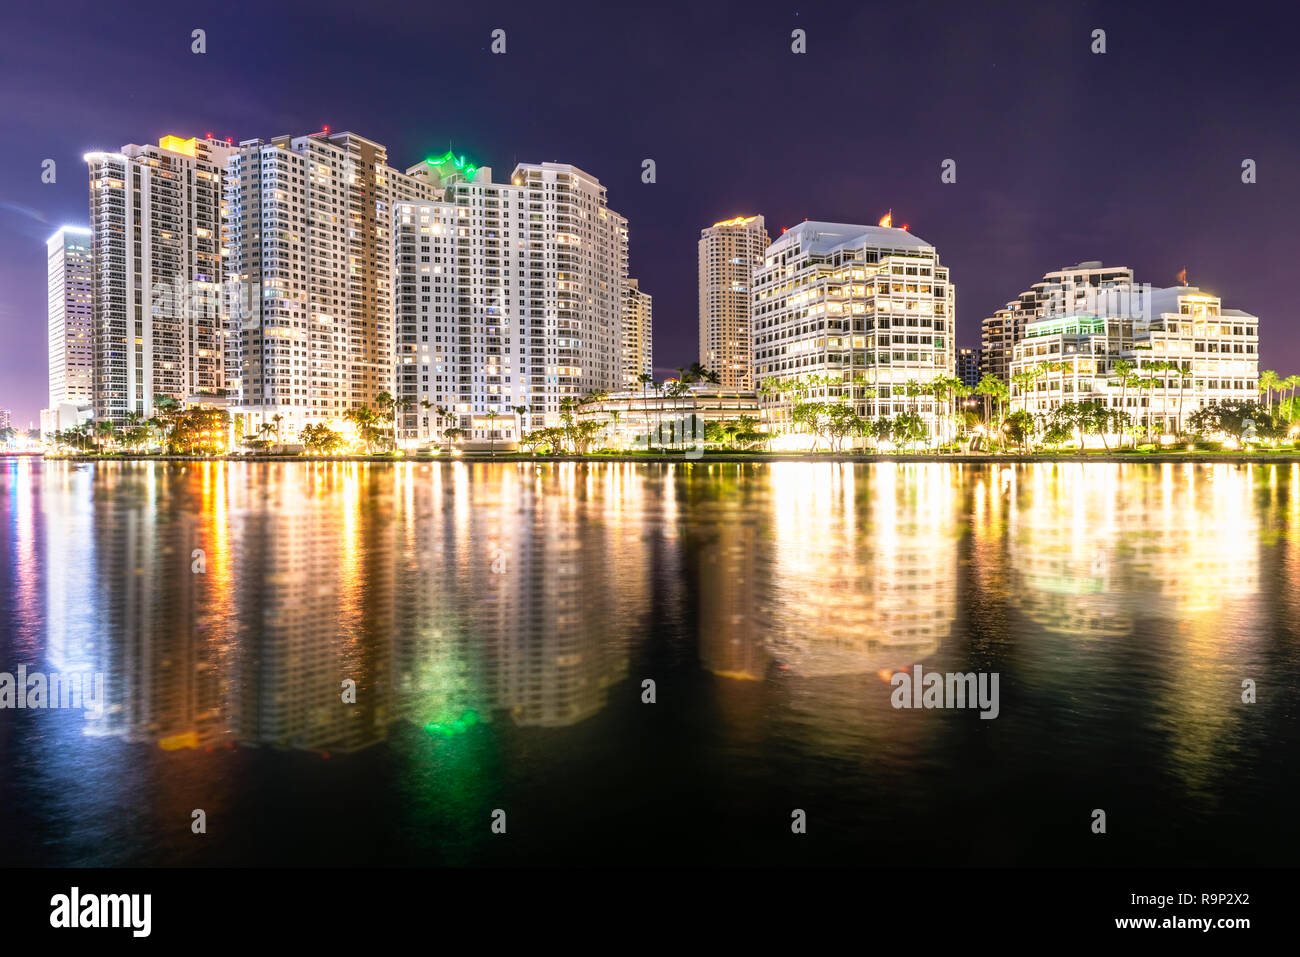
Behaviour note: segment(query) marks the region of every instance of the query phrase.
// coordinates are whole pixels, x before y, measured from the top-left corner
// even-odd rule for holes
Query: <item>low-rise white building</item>
[[[804,221],[784,233],[767,248],[763,264],[754,268],[753,369],[767,418],[777,430],[791,433],[792,398],[772,387],[796,381],[811,401],[846,399],[861,417],[873,419],[909,412],[918,412],[932,438],[939,433],[942,410],[931,395],[907,395],[909,382],[924,388],[933,381],[953,374],[956,349],[954,288],[934,246],[903,228]]]
[[[1124,266],[1106,266],[1101,261],[1089,260],[1048,272],[1041,279],[982,322],[978,375],[991,374],[1009,383],[1015,345],[1024,338],[1028,324],[1049,315],[1067,315],[1095,311],[1088,304],[1091,299],[1113,287],[1132,287],[1134,280],[1132,268]]]
[[[602,426],[597,445],[622,448],[651,446],[659,448],[703,443],[708,423],[738,423],[747,418],[757,426],[760,415],[760,400],[754,391],[738,390],[708,383],[694,384],[676,395],[672,380],[665,387],[612,393],[578,405],[575,410],[575,422],[594,422]]]
[[[1191,285],[1166,288],[1117,287],[1110,296],[1097,296],[1095,312],[1046,316],[1026,325],[1024,338],[1015,345],[1011,369],[1011,407],[1044,419],[1066,402],[1103,401],[1107,408],[1127,412],[1135,429],[1169,436],[1181,433],[1189,416],[1204,406],[1230,400],[1251,401],[1258,398],[1258,318],[1239,310],[1222,308],[1220,298]],[[1032,383],[1025,373],[1038,373]],[[1130,365],[1126,375],[1121,361]]]

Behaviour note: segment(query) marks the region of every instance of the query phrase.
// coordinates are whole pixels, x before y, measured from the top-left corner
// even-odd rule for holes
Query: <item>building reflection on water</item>
[[[1276,474],[1277,467],[1164,465],[1152,468],[1144,482],[1127,481],[1119,465],[1067,464],[1043,464],[1013,473],[1013,481],[994,491],[981,481],[978,492],[998,504],[1007,499],[1007,556],[1020,609],[1046,629],[1083,637],[1127,635],[1142,618],[1182,620],[1229,609],[1246,614],[1259,590],[1259,515],[1252,495],[1261,471]]]
[[[608,688],[626,678],[629,642],[649,600],[649,572],[641,530],[642,476],[630,467],[616,466],[602,472],[565,464],[556,467],[410,464],[395,469],[397,533],[389,554],[400,582],[396,634],[396,691],[399,715],[435,733],[452,734],[501,712],[520,725],[564,726],[586,719],[603,708]]]
[[[436,736],[458,736],[491,721],[550,728],[574,725],[602,712],[614,687],[638,696],[628,666],[652,634],[656,605],[692,591],[699,666],[726,682],[762,682],[779,672],[806,679],[880,675],[924,661],[969,669],[976,646],[953,638],[970,609],[1024,620],[1070,644],[1130,636],[1151,620],[1172,623],[1182,657],[1168,662],[1171,721],[1197,704],[1180,693],[1199,667],[1225,661],[1224,622],[1238,634],[1260,634],[1261,547],[1280,543],[1293,617],[1300,571],[1300,466],[1040,464],[1011,468],[924,464],[687,465],[480,463],[42,463],[28,460],[3,467],[4,532],[16,571],[12,652],[54,670],[104,672],[109,706],[84,731],[176,750],[248,744],[331,752],[367,749],[403,721]],[[1061,666],[1060,646],[1022,635],[1015,652],[1029,675]],[[356,682],[356,703],[341,700],[345,681]]]
[[[807,677],[888,672],[925,660],[949,633],[956,615],[958,495],[946,465],[856,466],[829,464],[774,467],[769,482],[756,482],[745,466],[713,466],[701,482],[715,493],[691,513],[694,528],[709,530],[701,546],[700,656],[705,668],[722,677],[758,680],[773,666]]]
[[[46,548],[44,580],[23,582],[29,605],[43,586],[44,607],[29,618],[45,621],[43,656],[33,649],[52,669],[106,674],[107,707],[85,730],[177,749],[241,742],[328,752],[356,751],[383,739],[396,719],[412,722],[433,734],[453,735],[503,714],[519,725],[565,726],[600,712],[610,686],[626,678],[629,644],[643,625],[651,595],[641,473],[637,469],[474,465],[325,463],[238,465],[217,462],[160,467],[126,464],[81,467],[56,462],[9,475],[20,501],[39,498],[45,528],[37,536],[30,516],[14,515],[24,541]],[[344,681],[355,682],[355,703],[344,703]],[[35,574],[36,561],[18,563]]]

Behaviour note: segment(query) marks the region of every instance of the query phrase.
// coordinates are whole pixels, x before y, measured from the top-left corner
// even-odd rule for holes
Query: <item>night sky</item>
[[[574,163],[605,183],[611,207],[629,218],[630,272],[655,299],[655,362],[661,375],[697,359],[696,246],[700,228],[741,214],[762,213],[772,234],[805,219],[873,223],[888,210],[938,249],[956,284],[959,344],[977,345],[980,320],[1050,270],[1090,258],[1133,266],[1139,280],[1169,286],[1184,265],[1190,281],[1261,317],[1262,367],[1300,373],[1300,334],[1295,321],[1295,214],[1300,205],[1300,75],[1288,7],[1170,4],[1140,11],[1121,3],[992,3],[464,4],[352,2],[222,4],[193,9],[173,1],[123,4],[38,3],[9,6],[0,40],[0,110],[7,134],[0,155],[0,405],[14,409],[16,426],[36,420],[47,393],[45,239],[59,224],[87,222],[86,151],[207,133],[243,139],[330,129],[354,131],[383,143],[397,169],[452,146],[504,180],[516,161]],[[488,51],[494,28],[507,30],[507,54]],[[808,53],[791,53],[791,30],[806,30]],[[207,54],[189,52],[194,28],[207,32]],[[657,161],[657,184],[640,182],[644,158]],[[1257,184],[1240,182],[1245,157],[1257,161]],[[957,161],[957,183],[939,182],[945,158]],[[1106,29],[1106,54],[1090,52],[1093,29]],[[40,182],[45,158],[57,161],[57,184]]]

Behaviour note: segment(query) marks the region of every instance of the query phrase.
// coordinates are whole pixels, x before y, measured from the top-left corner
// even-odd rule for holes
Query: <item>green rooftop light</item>
[[[438,158],[426,158],[426,164],[438,169],[441,175],[447,176],[449,166],[452,171],[457,171],[463,173],[466,179],[472,179],[478,167],[468,163],[464,155],[457,157],[450,150]]]

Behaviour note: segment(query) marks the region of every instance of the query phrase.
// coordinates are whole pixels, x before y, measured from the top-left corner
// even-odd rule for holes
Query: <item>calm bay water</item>
[[[1300,465],[906,464],[77,463],[0,459],[0,671],[99,672],[106,676],[104,712],[0,710],[0,855],[7,863],[72,865],[612,863],[1081,864],[1292,864],[1300,845],[1291,802],[1300,771]],[[1001,712],[893,709],[889,676],[920,663],[928,670],[998,672]],[[808,813],[808,834],[790,834],[794,808]],[[1107,811],[1107,835],[1089,831],[1094,808]],[[490,833],[493,809],[506,811],[507,835]],[[207,834],[190,833],[194,808],[207,812]],[[1242,703],[1242,680],[1257,682],[1257,703]],[[346,680],[356,682],[356,704],[339,700]],[[655,704],[642,703],[644,680],[655,682]]]

